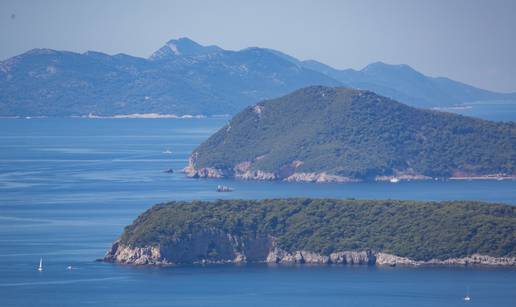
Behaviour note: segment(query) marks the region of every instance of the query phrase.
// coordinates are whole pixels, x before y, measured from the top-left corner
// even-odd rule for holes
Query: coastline
[[[74,116],[76,117],[94,119],[191,119],[193,118],[198,119],[207,118],[207,115],[192,115],[188,114],[182,115],[171,114],[149,113],[135,113],[131,114],[121,114],[106,116],[91,114],[79,116]]]
[[[343,251],[335,252],[325,255],[318,253],[304,250],[288,252],[278,247],[273,240],[267,253],[261,258],[256,258],[256,255],[248,255],[243,252],[235,251],[223,259],[216,260],[203,258],[191,261],[170,261],[165,258],[166,248],[163,249],[159,246],[132,247],[124,245],[117,241],[100,261],[121,264],[139,266],[171,266],[185,264],[236,264],[255,263],[278,264],[297,264],[328,265],[332,264],[343,265],[358,265],[387,266],[391,267],[400,266],[412,267],[433,266],[477,266],[516,267],[516,257],[497,257],[479,254],[473,254],[462,257],[443,259],[417,260],[388,253],[367,250],[359,251]]]
[[[0,116],[0,119],[33,119],[72,118],[95,119],[199,119],[214,118],[218,118],[222,119],[232,117],[228,114],[207,115],[201,114],[188,114],[180,115],[172,114],[150,113],[135,113],[131,114],[126,114],[104,115],[89,114],[85,115],[58,116],[24,116],[20,115],[12,116]]]
[[[280,176],[275,172],[271,172],[260,170],[251,170],[250,166],[244,169],[239,164],[232,169],[222,169],[210,167],[206,167],[197,169],[194,165],[192,158],[189,158],[189,164],[182,171],[187,177],[194,178],[210,178],[221,179],[223,178],[241,180],[274,181],[297,182],[326,183],[349,183],[364,182],[365,180],[354,178],[335,175],[325,172],[294,172],[287,175],[289,176]],[[417,181],[460,180],[494,180],[499,181],[512,180],[516,180],[516,175],[496,174],[452,176],[450,177],[433,177],[417,174],[398,174],[400,175],[382,176],[377,176],[370,182],[387,182],[396,183],[404,181]]]

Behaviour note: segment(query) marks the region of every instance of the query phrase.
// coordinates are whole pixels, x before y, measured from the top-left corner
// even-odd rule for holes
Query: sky
[[[361,69],[372,62],[381,61],[392,64],[407,64],[429,76],[443,76],[486,89],[503,92],[516,92],[516,0],[392,0],[388,1],[302,0],[294,1],[246,0],[135,1],[102,1],[94,0],[82,1],[70,0],[56,1],[0,0],[0,61],[34,48],[47,48],[80,52],[94,50],[110,54],[123,53],[146,58],[172,38],[186,37],[205,45],[214,44],[228,50],[237,50],[252,46],[276,49],[301,59],[314,59],[340,69],[350,68]]]

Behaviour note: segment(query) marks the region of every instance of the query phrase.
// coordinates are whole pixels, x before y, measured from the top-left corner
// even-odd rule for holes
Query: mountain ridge
[[[136,57],[122,53],[113,55],[95,51],[80,53],[37,48],[0,62],[0,116],[74,116],[91,114],[108,115],[141,113],[184,114],[234,114],[249,105],[261,100],[276,97],[309,85],[344,86],[367,89],[411,105],[421,107],[436,107],[462,103],[467,101],[493,99],[516,99],[516,94],[501,94],[478,89],[449,79],[427,77],[419,73],[421,80],[415,80],[393,73],[397,66],[374,63],[359,71],[350,69],[338,70],[314,60],[301,61],[277,50],[253,47],[235,51],[225,50],[217,46],[203,46],[186,37],[169,41],[148,58]]]

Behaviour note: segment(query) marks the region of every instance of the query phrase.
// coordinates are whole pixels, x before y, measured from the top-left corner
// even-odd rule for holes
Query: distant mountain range
[[[311,86],[296,91],[283,97],[258,103],[234,116],[232,120],[193,151],[189,164],[185,171],[190,177],[236,178],[240,179],[324,182],[347,182],[361,180],[412,180],[456,177],[457,179],[474,178],[490,179],[516,178],[516,123],[500,123],[477,119],[449,113],[414,108],[365,90]]]
[[[516,100],[516,93],[506,94],[492,92],[480,89],[445,78],[433,78],[425,76],[406,65],[390,65],[380,62],[371,64],[359,71],[350,69],[338,70],[313,60],[303,61],[275,50],[260,48],[248,48],[237,51],[229,51],[216,46],[203,46],[187,38],[180,38],[169,42],[147,59],[122,54],[112,55],[89,51],[81,54],[72,52],[46,49],[36,49],[0,62],[0,116],[66,116],[94,114],[107,116],[121,114],[145,113],[210,115],[223,114],[234,114],[249,105],[258,101],[279,96],[308,85],[343,86],[367,89],[413,106],[422,107],[440,107],[482,100]]]

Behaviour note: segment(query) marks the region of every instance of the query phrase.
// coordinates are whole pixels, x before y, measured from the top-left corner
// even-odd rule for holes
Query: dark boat
[[[232,192],[233,190],[232,188],[222,185],[218,185],[217,188],[217,192]]]

